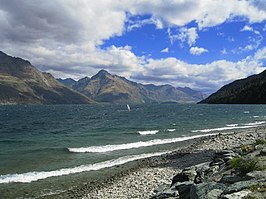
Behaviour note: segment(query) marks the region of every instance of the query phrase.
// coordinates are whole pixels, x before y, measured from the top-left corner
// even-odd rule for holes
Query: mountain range
[[[24,60],[20,58],[12,57],[0,51],[0,104],[86,104],[95,102],[84,95],[77,92],[67,87],[60,83],[50,74],[41,72],[34,67],[29,61]]]
[[[99,71],[98,73],[90,78],[88,76],[76,81],[70,78],[64,79],[55,79],[51,74],[40,71],[32,65],[29,61],[19,58],[10,56],[0,51],[0,104],[77,104],[100,103],[112,103],[119,104],[130,103],[134,104],[149,103],[195,103],[203,99],[204,96],[201,92],[195,91],[189,88],[176,88],[170,85],[164,85],[158,86],[151,84],[145,85],[128,80],[126,78],[111,74],[104,70]]]
[[[75,80],[67,78],[63,80],[61,79],[57,80],[64,84],[98,102],[107,103],[123,104],[128,103],[138,104],[143,103],[194,103],[204,99],[204,95],[201,92],[195,91],[189,88],[176,88],[170,85],[164,85],[158,86],[151,84],[145,85],[131,81],[123,77],[111,74],[104,70],[101,70],[95,75],[90,78],[88,77],[83,78],[75,82]]]
[[[259,74],[250,76],[244,79],[237,80],[229,84],[224,86],[215,93],[211,95],[207,98],[201,101],[200,103],[219,104],[266,104],[266,70],[265,70]]]

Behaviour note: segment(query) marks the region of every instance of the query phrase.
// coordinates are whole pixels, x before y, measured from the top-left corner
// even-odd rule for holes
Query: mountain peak
[[[100,70],[97,74],[92,77],[92,79],[99,78],[103,78],[108,76],[112,76],[110,73],[105,70],[101,69],[103,70]]]
[[[109,72],[103,69],[102,69],[95,75],[111,75]]]

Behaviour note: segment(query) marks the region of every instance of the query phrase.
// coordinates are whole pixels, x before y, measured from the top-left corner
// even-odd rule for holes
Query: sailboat
[[[128,103],[127,106],[128,111],[131,111],[131,109]]]

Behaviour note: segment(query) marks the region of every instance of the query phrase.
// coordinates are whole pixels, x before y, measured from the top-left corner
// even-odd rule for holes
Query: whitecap
[[[217,131],[223,131],[227,130],[240,129],[244,129],[256,127],[260,125],[260,124],[264,124],[266,122],[256,122],[254,123],[250,123],[246,124],[243,126],[229,126],[217,128],[208,129],[196,130],[194,130],[190,131],[196,133],[198,132],[205,133]]]
[[[177,129],[167,129],[167,131],[172,132],[176,130]]]
[[[56,177],[66,175],[79,173],[87,171],[93,171],[111,167],[124,164],[128,162],[151,157],[158,156],[165,154],[170,153],[170,150],[165,152],[149,153],[145,154],[126,156],[115,159],[110,160],[93,164],[81,165],[76,167],[70,168],[65,168],[57,170],[51,171],[43,171],[37,172],[37,171],[18,174],[12,174],[0,175],[0,184],[3,183],[11,183],[13,182],[28,183],[39,180],[44,179],[51,177]]]
[[[141,135],[153,135],[159,132],[159,130],[148,130],[146,131],[139,131],[137,132]]]
[[[90,152],[91,153],[101,153],[115,151],[120,150],[124,150],[136,148],[147,147],[157,145],[168,144],[182,141],[189,140],[193,139],[207,136],[211,135],[215,135],[213,134],[205,134],[203,135],[196,135],[187,137],[183,137],[164,139],[157,139],[146,141],[141,141],[137,142],[129,143],[114,145],[93,146],[88,147],[74,148],[69,148],[67,149],[71,152],[80,153]]]
[[[264,121],[255,121],[257,122],[249,123],[244,124],[244,125],[251,126],[265,124],[266,122]]]
[[[227,127],[234,127],[238,126],[238,124],[226,124]]]

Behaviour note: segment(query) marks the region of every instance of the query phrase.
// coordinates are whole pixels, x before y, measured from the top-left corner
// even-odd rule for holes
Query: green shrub
[[[256,139],[255,145],[266,144],[266,140],[264,139],[258,139],[257,141]]]
[[[231,160],[231,167],[237,171],[238,171],[242,174],[245,174],[255,170],[257,170],[257,166],[258,160],[257,160],[253,158],[248,159],[244,159],[240,157],[236,157]]]

